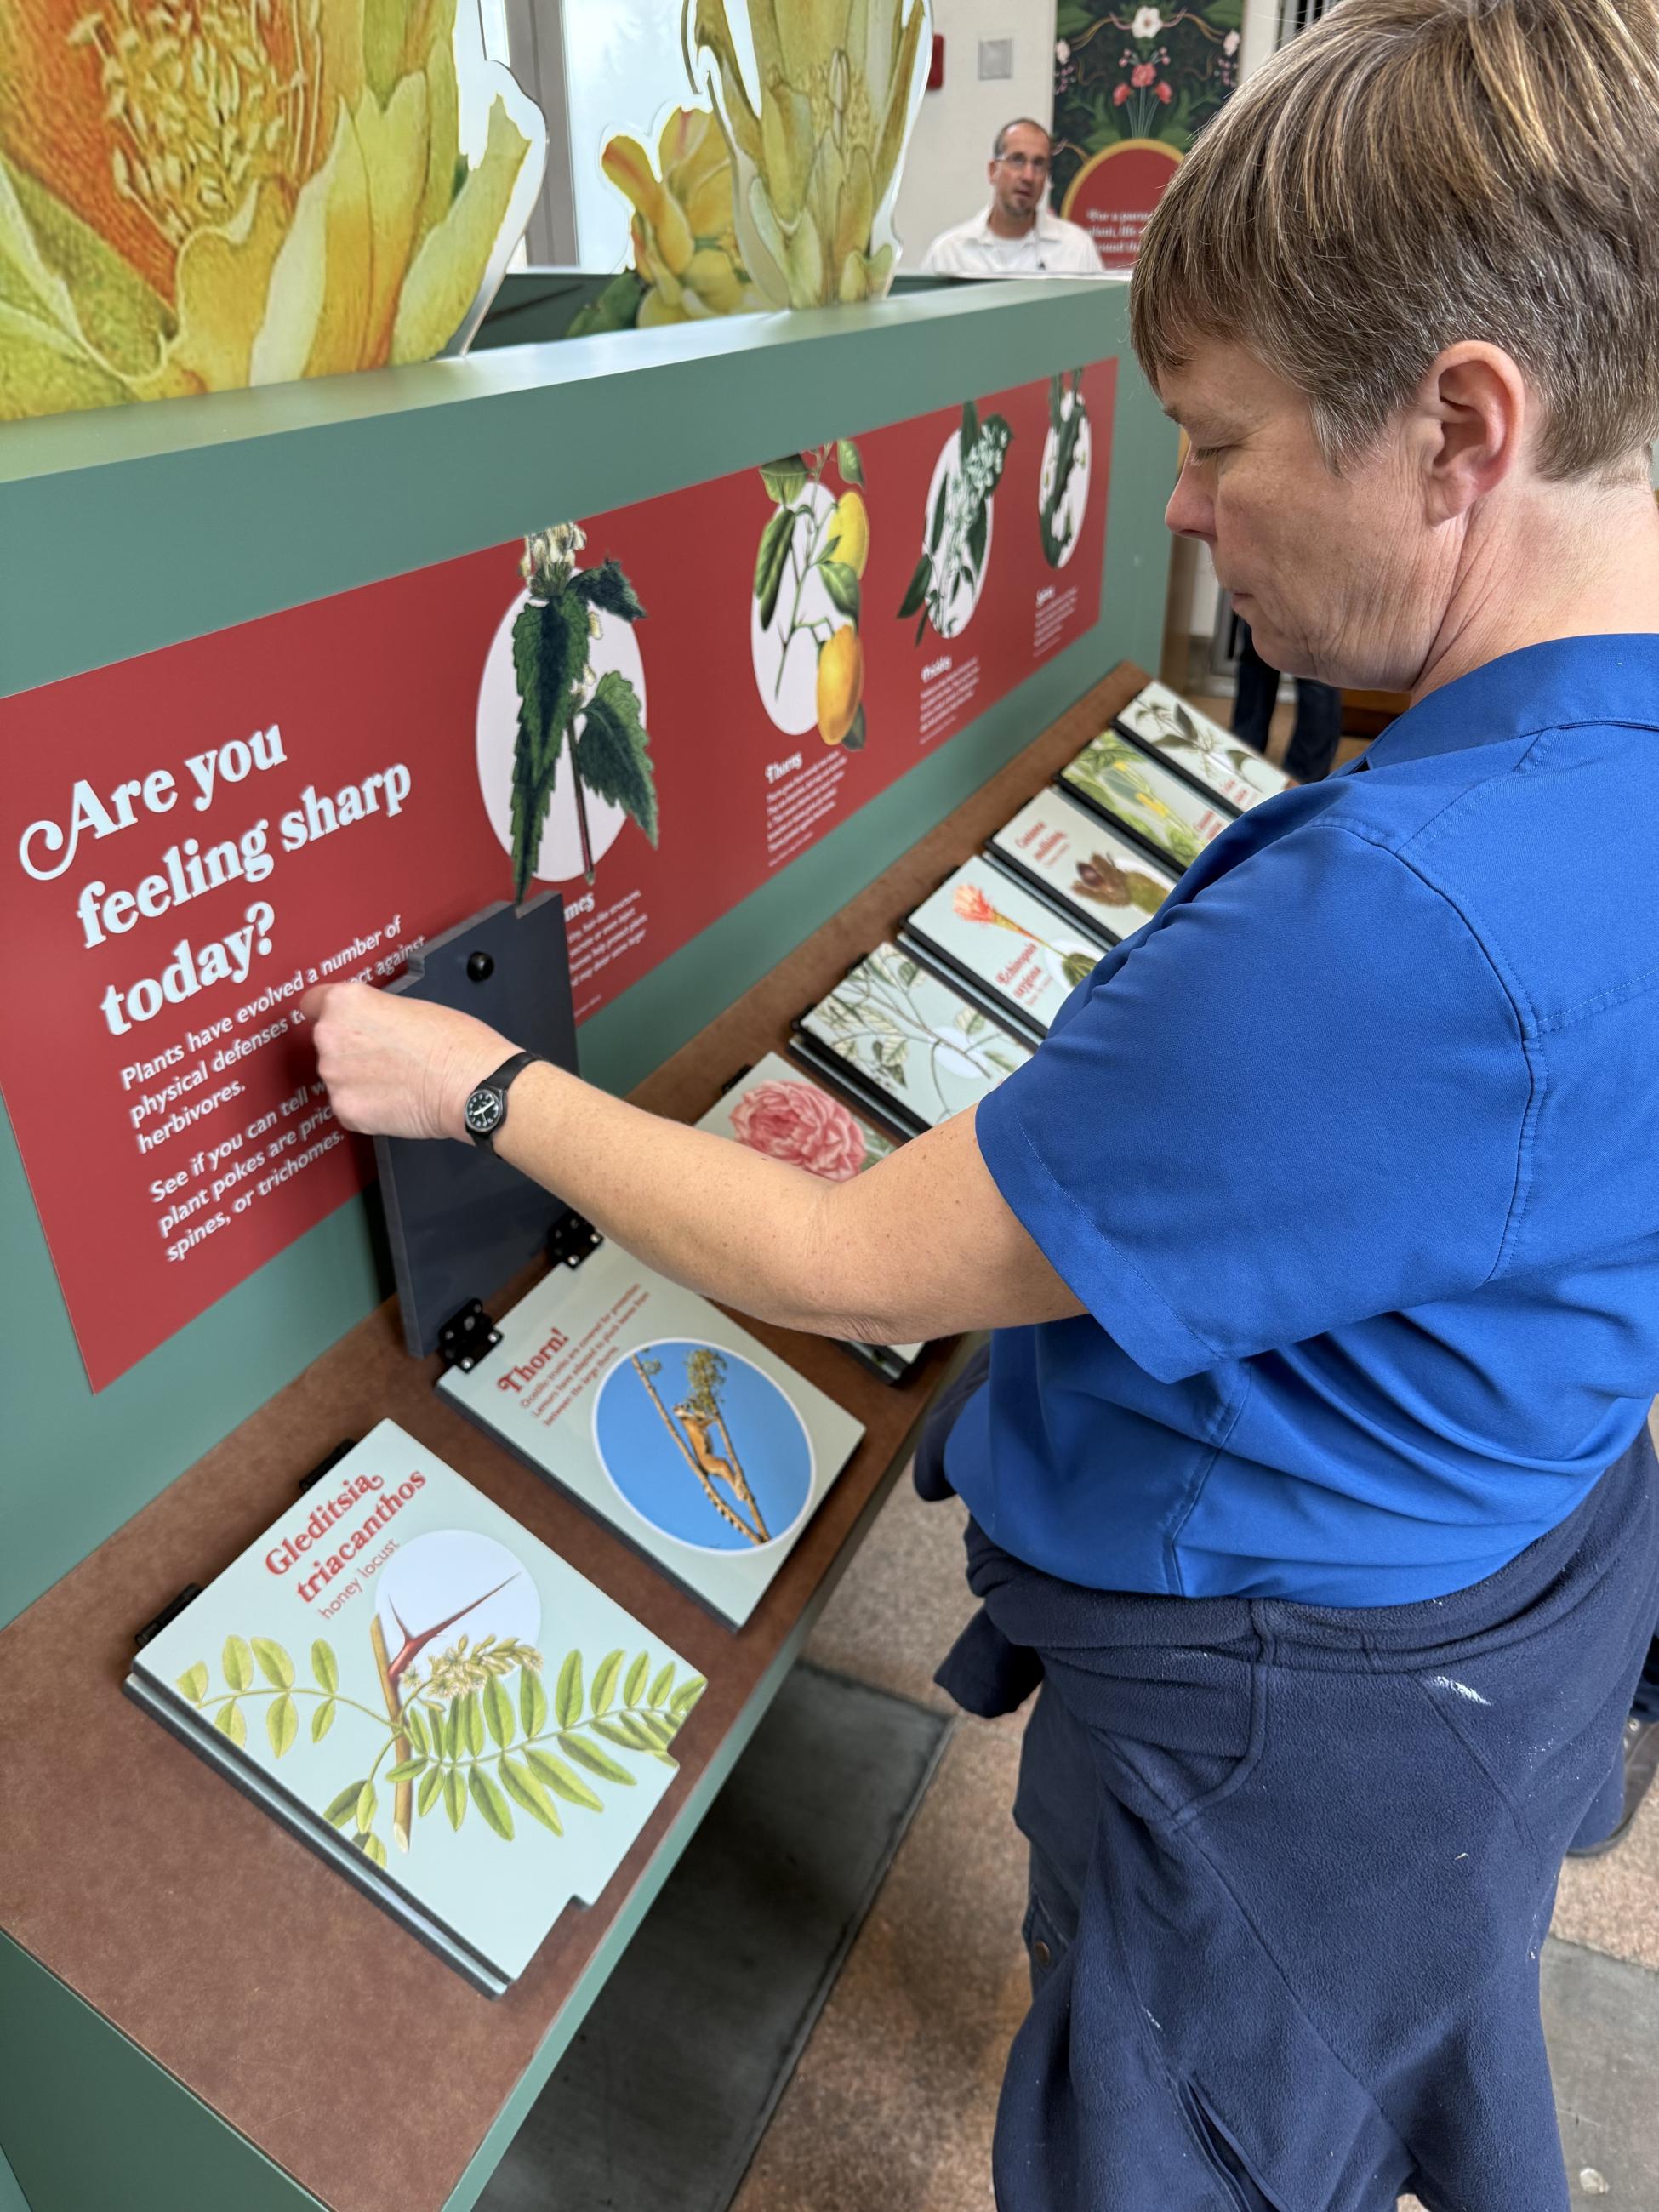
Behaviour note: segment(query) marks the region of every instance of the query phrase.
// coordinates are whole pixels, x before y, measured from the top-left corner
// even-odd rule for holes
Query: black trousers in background
[[[1307,679],[1296,679],[1296,714],[1291,742],[1284,763],[1286,772],[1303,783],[1321,780],[1330,772],[1340,737],[1341,694],[1335,687]],[[1265,752],[1280,677],[1256,653],[1249,624],[1241,620],[1236,696],[1232,726],[1236,734],[1258,750]]]

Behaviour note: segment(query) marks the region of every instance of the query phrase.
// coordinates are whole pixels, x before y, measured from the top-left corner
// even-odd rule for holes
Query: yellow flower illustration
[[[658,174],[644,146],[624,134],[609,140],[601,159],[605,173],[635,207],[631,230],[635,268],[648,289],[638,308],[637,321],[643,327],[763,307],[742,264],[734,229],[732,162],[717,119],[704,109],[678,109],[671,114],[659,137]]]
[[[928,16],[927,0],[746,0],[758,80],[757,98],[751,96],[734,43],[725,0],[685,0],[684,29],[688,67],[695,76],[695,55],[714,57],[715,94],[733,166],[736,236],[747,271],[769,306],[807,307],[881,295],[891,279],[894,245],[876,240],[896,187],[900,161],[921,88],[921,62]]]
[[[545,131],[517,89],[493,100],[483,154],[471,164],[462,150],[453,0],[0,0],[0,419],[422,360],[469,337],[488,272],[505,259],[508,213],[520,216],[539,173]]]

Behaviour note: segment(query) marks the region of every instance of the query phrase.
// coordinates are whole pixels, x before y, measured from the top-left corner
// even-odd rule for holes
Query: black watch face
[[[464,1109],[464,1120],[468,1129],[474,1136],[489,1136],[500,1125],[505,1115],[505,1100],[501,1091],[482,1086],[470,1096]]]

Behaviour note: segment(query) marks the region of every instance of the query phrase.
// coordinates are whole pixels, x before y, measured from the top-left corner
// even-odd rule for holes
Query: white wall
[[[915,272],[933,236],[969,217],[989,202],[987,167],[996,131],[1015,116],[1029,115],[1048,125],[1052,115],[1055,0],[933,0],[933,28],[945,38],[945,82],[939,91],[926,93],[908,151],[896,210],[896,227],[904,251],[900,267]],[[979,81],[977,49],[980,40],[1012,40],[1013,76],[1009,79]]]

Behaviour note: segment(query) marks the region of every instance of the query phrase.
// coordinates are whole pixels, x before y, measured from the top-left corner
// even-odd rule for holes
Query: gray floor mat
[[[478,2202],[483,2212],[725,2212],[938,1759],[950,1722],[903,1698],[809,1668],[795,1668]]]

